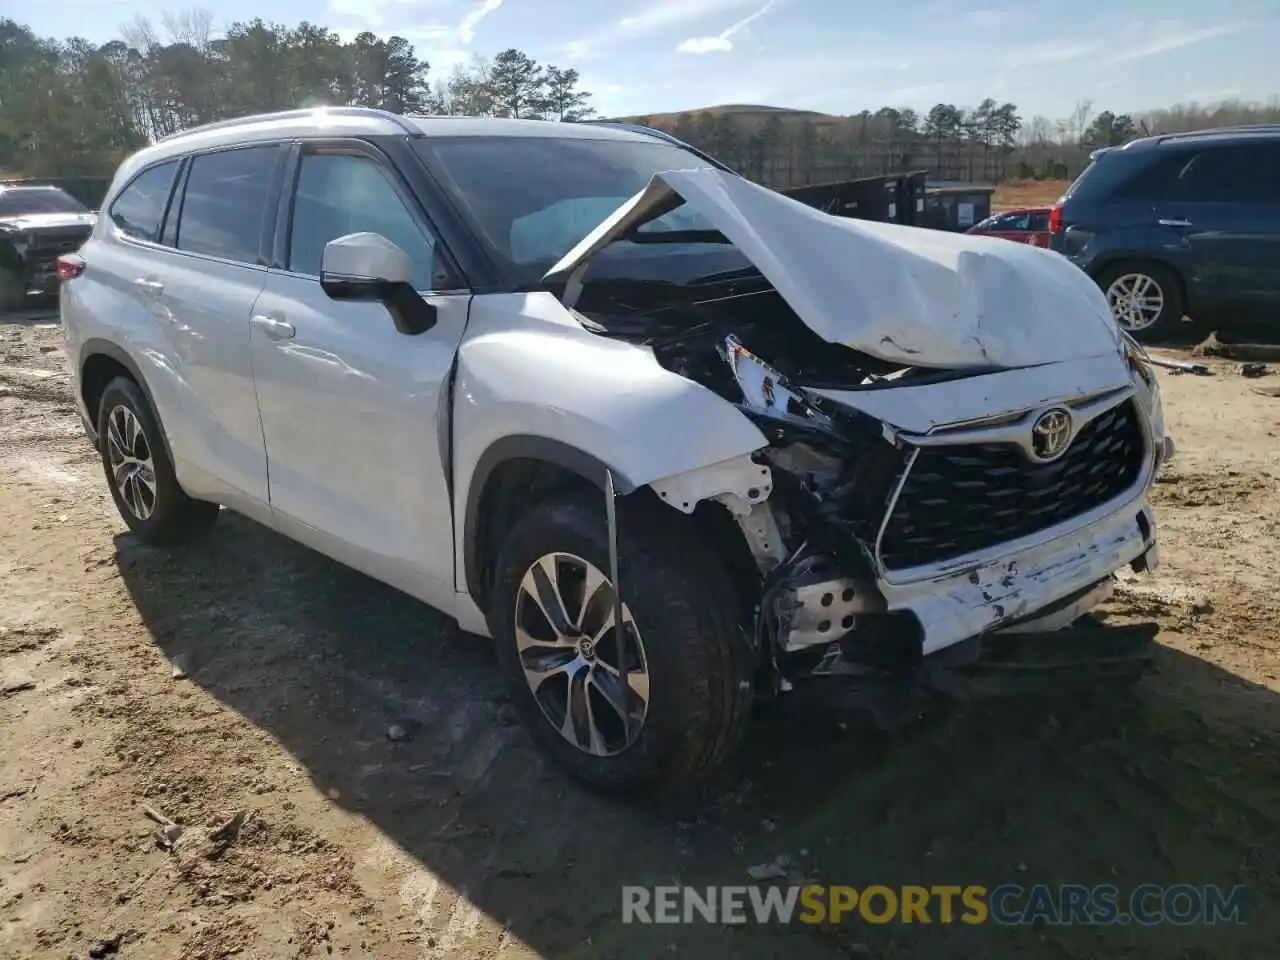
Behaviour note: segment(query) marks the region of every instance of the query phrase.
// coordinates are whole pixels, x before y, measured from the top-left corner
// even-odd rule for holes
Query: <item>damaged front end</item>
[[[714,354],[737,391],[734,401],[771,441],[752,456],[653,484],[660,497],[687,512],[704,498],[721,502],[735,518],[760,572],[751,637],[762,667],[762,690],[774,694],[801,679],[843,678],[840,690],[887,716],[907,705],[906,688],[922,684],[950,694],[1053,690],[1135,675],[1148,658],[1155,627],[1102,628],[1084,615],[1109,597],[1117,570],[1151,571],[1157,563],[1155,524],[1145,496],[1166,448],[1157,424],[1158,397],[1139,371],[1127,384],[1098,383],[1073,396],[1051,394],[1020,410],[916,432],[860,409],[942,404],[976,389],[988,394],[1005,381],[1011,390],[1027,382],[1021,371],[951,379],[908,369],[867,377],[852,390],[819,390],[797,386],[729,333],[719,341]],[[666,361],[689,370],[689,359],[660,351]],[[726,383],[702,377],[728,398],[735,395]],[[1039,370],[1051,384],[1066,371]]]
[[[646,345],[662,366],[715,392],[755,423],[769,443],[755,453],[652,483],[662,500],[688,514],[709,500],[726,508],[740,529],[755,568],[748,587],[755,604],[750,631],[765,695],[789,689],[795,681],[841,678],[840,687],[888,719],[920,683],[951,694],[1042,686],[1061,692],[1073,676],[1086,684],[1135,675],[1149,656],[1154,625],[1106,629],[1083,616],[1109,596],[1117,570],[1151,571],[1157,562],[1155,523],[1145,496],[1168,450],[1157,384],[1144,353],[1110,326],[1088,327],[1105,306],[1072,289],[1063,304],[1088,306],[1073,345],[1035,327],[1037,304],[1001,251],[970,246],[924,258],[961,276],[960,286],[1009,277],[1027,306],[1028,328],[1020,336],[1010,317],[976,310],[974,323],[944,343],[938,296],[952,289],[941,275],[910,288],[917,262],[881,280],[913,291],[897,309],[935,317],[933,323],[892,325],[881,310],[840,322],[835,298],[796,288],[802,269],[767,248],[768,223],[794,238],[813,213],[778,208],[715,173],[704,178],[733,195],[710,203],[707,183],[686,188],[725,241],[756,251],[751,268],[660,286],[615,279],[585,281],[591,254],[673,208],[673,188],[651,189],[623,208],[548,275],[565,279],[564,299],[588,330]],[[1053,263],[1031,260],[1029,269],[1071,287]],[[881,238],[860,236],[852,227],[863,249],[890,254]],[[749,243],[738,242],[757,213]],[[890,245],[908,249],[910,238],[894,237]]]

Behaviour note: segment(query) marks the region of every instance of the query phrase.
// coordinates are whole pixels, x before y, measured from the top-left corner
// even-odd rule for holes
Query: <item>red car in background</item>
[[[998,237],[1045,248],[1050,248],[1050,207],[1034,207],[1000,212],[989,217],[967,230],[966,233]]]

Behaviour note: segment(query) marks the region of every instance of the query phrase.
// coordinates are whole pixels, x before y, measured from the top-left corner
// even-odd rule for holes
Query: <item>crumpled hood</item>
[[[1118,353],[1121,338],[1103,294],[1088,276],[1059,254],[1004,240],[830,216],[740,177],[710,167],[659,173],[645,188],[591,232],[545,275],[547,280],[567,278],[572,289],[595,254],[636,227],[668,212],[682,200],[704,217],[754,264],[808,327],[823,338],[897,364],[941,368],[1012,368]]]
[[[97,213],[87,212],[85,213],[42,213],[24,214],[0,217],[0,224],[7,228],[25,231],[80,226],[93,227],[98,217]]]

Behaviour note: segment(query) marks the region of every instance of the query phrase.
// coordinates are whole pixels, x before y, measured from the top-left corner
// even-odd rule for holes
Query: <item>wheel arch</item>
[[[463,573],[467,591],[480,609],[487,613],[490,601],[489,592],[494,563],[501,548],[500,534],[509,528],[519,510],[540,497],[559,492],[593,491],[599,494],[603,514],[607,474],[612,470],[616,492],[627,497],[627,507],[656,511],[648,515],[672,524],[685,525],[721,558],[740,597],[748,597],[758,573],[745,538],[726,506],[712,498],[701,499],[690,511],[665,502],[652,485],[637,485],[623,473],[598,457],[562,441],[535,435],[517,435],[500,438],[488,447],[477,462],[468,491],[462,525],[463,547]]]
[[[173,459],[161,413],[148,384],[138,365],[124,349],[114,342],[99,338],[91,338],[85,342],[82,349],[79,370],[80,398],[88,417],[96,439],[99,411],[102,395],[109,383],[118,376],[125,376],[137,385],[147,402],[159,428],[160,440],[171,463]]]

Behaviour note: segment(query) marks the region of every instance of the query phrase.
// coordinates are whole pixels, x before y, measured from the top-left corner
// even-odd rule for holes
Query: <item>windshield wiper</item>
[[[638,244],[676,244],[699,243],[729,244],[732,242],[720,232],[715,230],[679,230],[642,232],[638,230],[632,230],[623,235],[621,239]]]

